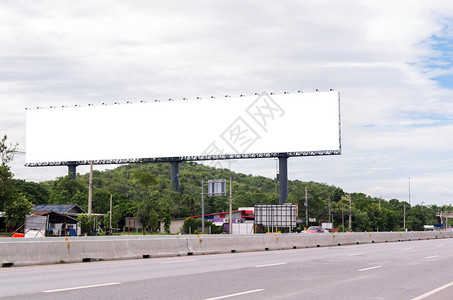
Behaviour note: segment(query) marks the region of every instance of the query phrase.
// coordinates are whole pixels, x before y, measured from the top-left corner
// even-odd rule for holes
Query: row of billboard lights
[[[129,101],[125,102],[128,104],[133,104],[133,102]],[[76,107],[81,107],[81,105],[77,104],[73,105]],[[115,105],[119,105],[122,103],[116,102],[114,102]],[[227,98],[231,97],[230,95],[226,95],[223,97]],[[187,98],[182,98],[183,101],[190,100]],[[140,103],[146,103],[146,101],[145,100],[141,100]],[[69,106],[62,105],[61,108],[66,108]],[[212,99],[216,99],[216,97],[214,96],[209,97]],[[296,92],[298,93],[302,93],[304,92],[300,90]],[[242,94],[238,96],[240,97],[244,97],[246,96]],[[36,107],[36,109],[43,109],[43,107]],[[255,93],[255,96],[259,96],[260,95],[259,93]],[[203,99],[200,97],[195,98],[198,100],[199,100]],[[171,98],[169,98],[168,101],[175,101]],[[154,102],[162,102],[159,100],[154,100]],[[25,108],[25,110],[31,110],[31,108]],[[289,94],[289,92],[285,92],[282,94]],[[107,105],[107,104],[103,102],[101,105]],[[88,104],[88,106],[95,106],[92,104]],[[49,107],[52,108],[56,108],[58,107],[52,106]],[[271,92],[270,95],[274,95],[276,94]],[[316,88],[315,92],[319,92],[318,88],[317,90]],[[334,91],[334,89],[330,89],[330,91]]]

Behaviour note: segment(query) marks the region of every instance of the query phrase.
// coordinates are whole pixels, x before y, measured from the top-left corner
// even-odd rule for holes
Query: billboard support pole
[[[171,161],[171,190],[174,191],[179,192],[179,167],[180,161]]]
[[[287,165],[288,155],[286,154],[281,154],[278,156],[279,164],[279,204],[281,205],[285,203],[287,198],[288,192],[288,172]]]

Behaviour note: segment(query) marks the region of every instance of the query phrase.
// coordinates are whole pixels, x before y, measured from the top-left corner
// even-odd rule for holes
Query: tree
[[[164,229],[166,233],[170,233],[171,217],[170,211],[170,207],[169,203],[164,203],[163,206],[161,219],[162,219],[164,225]]]
[[[427,218],[426,213],[421,207],[417,205],[411,208],[410,209],[407,214],[407,218],[406,223],[408,230],[416,231],[420,231],[424,230],[423,225],[426,225]]]
[[[29,202],[25,196],[26,195],[18,194],[13,201],[9,201],[5,208],[5,212],[6,226],[12,229],[17,228],[23,225],[25,221],[25,215],[27,215],[31,212],[33,205],[30,201]]]
[[[138,169],[132,174],[132,178],[136,180],[137,182],[145,187],[145,197],[148,197],[148,188],[153,185],[157,184],[157,181],[154,175],[147,171],[142,169]]]
[[[202,227],[202,223],[201,219],[190,218],[186,218],[184,221],[183,228],[183,232],[187,234],[192,233],[190,234],[198,233],[197,229],[201,227]]]
[[[158,215],[154,209],[155,205],[153,199],[148,198],[143,200],[140,204],[137,212],[137,216],[142,224],[144,228],[143,227],[143,232],[144,234],[145,230],[152,231],[152,229],[157,227],[158,223]]]
[[[49,198],[50,196],[49,191],[46,186],[38,183],[24,181],[26,180],[13,179],[13,183],[18,192],[26,196],[27,199],[34,204],[45,204],[49,203]]]
[[[0,210],[5,210],[5,220],[6,226],[10,228],[11,230],[20,226],[24,223],[25,215],[30,213],[32,208],[32,203],[26,199],[28,198],[19,192],[14,183],[13,174],[10,168],[9,163],[14,159],[14,155],[19,144],[7,144],[7,135],[4,135],[0,142],[0,158],[1,162],[0,167]]]
[[[5,209],[7,205],[7,202],[12,201],[12,200],[17,192],[14,187],[12,179],[13,177],[9,164],[14,158],[15,153],[18,146],[18,144],[7,144],[7,135],[4,135],[0,142],[0,158],[1,162],[0,167],[0,211]]]
[[[74,203],[79,205],[86,210],[87,208],[87,187],[82,183],[80,179],[74,179],[69,175],[65,176],[59,177],[55,181],[51,182],[49,203],[54,204],[65,204]]]
[[[94,225],[96,216],[92,215],[85,214],[81,214],[76,218],[78,218],[82,232],[86,233],[88,235],[93,235]]]
[[[136,214],[140,220],[143,226],[143,234],[146,230],[150,231],[158,225],[158,221],[159,216],[155,209],[156,207],[156,201],[149,196],[148,192],[148,188],[153,185],[157,184],[157,181],[153,174],[147,171],[142,169],[138,169],[132,174],[132,178],[145,187],[145,198],[141,201]]]

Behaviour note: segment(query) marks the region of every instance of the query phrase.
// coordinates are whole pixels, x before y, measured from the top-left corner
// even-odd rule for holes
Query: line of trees
[[[13,178],[13,174],[9,165],[13,161],[18,145],[19,144],[8,144],[7,139],[7,135],[4,135],[0,142],[0,212],[4,212],[0,225],[7,229],[11,230],[23,224],[24,220],[26,214],[30,213],[33,204],[27,194]]]
[[[113,194],[112,227],[123,228],[126,216],[138,216],[148,231],[156,231],[158,221],[162,221],[167,231],[173,218],[182,218],[201,214],[201,180],[213,179],[233,178],[233,210],[258,204],[278,204],[278,182],[274,179],[237,173],[227,169],[219,169],[192,162],[182,162],[180,170],[180,193],[172,192],[170,180],[170,163],[131,164],[104,171],[93,171],[93,189],[92,212],[108,215],[110,207],[110,195]],[[423,230],[423,224],[436,224],[436,212],[441,211],[453,211],[452,206],[412,206],[397,199],[386,200],[368,196],[362,193],[351,193],[352,203],[351,208],[345,192],[341,188],[321,183],[295,180],[289,182],[288,203],[298,203],[300,219],[305,223],[305,189],[308,189],[308,218],[316,218],[317,222],[331,222],[342,231],[344,227],[348,228],[349,209],[352,213],[352,231],[394,231],[403,229],[403,210],[406,205],[406,229],[411,230]],[[0,168],[0,211],[6,212],[4,225],[0,223],[0,230],[11,229],[21,225],[25,214],[29,213],[33,204],[61,204],[76,203],[87,211],[88,188],[89,174],[79,175],[75,180],[68,176],[59,177],[54,180],[38,183],[14,179],[9,164],[14,157],[17,145],[7,144],[5,135],[0,144],[1,163]],[[227,197],[205,197],[205,213],[211,213],[229,210]]]

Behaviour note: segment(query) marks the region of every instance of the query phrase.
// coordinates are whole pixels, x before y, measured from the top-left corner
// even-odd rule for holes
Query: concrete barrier
[[[212,235],[152,236],[89,237],[51,238],[32,238],[28,239],[8,238],[0,238],[0,260],[3,267],[46,264],[84,262],[100,260],[132,259],[177,256],[259,251],[295,249],[317,247],[325,247],[374,243],[397,242],[449,238],[453,238],[453,231],[434,231],[432,232],[373,232],[351,233],[315,234],[271,234],[249,235]]]

